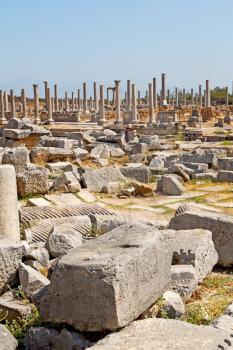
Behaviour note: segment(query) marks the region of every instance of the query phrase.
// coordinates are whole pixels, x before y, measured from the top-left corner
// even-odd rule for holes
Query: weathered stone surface
[[[171,291],[167,291],[162,295],[163,304],[162,308],[169,318],[174,318],[172,319],[180,318],[185,312],[185,307],[183,302],[179,294],[175,292]]]
[[[51,285],[35,295],[33,300],[39,308],[42,319],[57,322],[67,322],[80,331],[100,331],[106,329],[114,330],[128,324],[137,317],[160,297],[170,282],[170,274],[171,254],[167,252],[161,241],[160,231],[146,225],[124,225],[91,241],[84,244],[79,248],[73,250],[59,260],[52,275]]]
[[[17,242],[20,240],[19,218],[18,205],[17,191],[16,180],[16,174],[13,165],[1,165],[0,168],[0,236],[8,238]]]
[[[140,142],[143,143],[149,144],[158,142],[159,140],[159,139],[158,135],[142,135],[141,139],[140,137]]]
[[[196,272],[193,266],[191,265],[172,265],[171,268],[171,282],[170,289],[171,289],[178,293],[181,297],[185,298],[191,295],[196,289],[198,284],[198,280]]]
[[[219,158],[218,165],[220,170],[233,171],[233,158],[231,157],[225,157],[223,158]]]
[[[178,230],[193,229],[200,228],[208,230],[212,232],[212,238],[217,252],[219,257],[218,264],[225,267],[233,265],[233,217],[220,213],[206,211],[202,210],[197,212],[185,212],[181,214],[174,216],[171,220],[169,224],[170,229]]]
[[[147,156],[143,154],[133,154],[135,155],[130,155],[129,158],[129,163],[138,163],[145,164],[147,161]]]
[[[17,341],[10,332],[4,325],[0,324],[0,346],[1,350],[16,350],[17,346],[18,346],[18,342]]]
[[[168,169],[169,173],[174,173],[180,176],[185,181],[189,181],[191,179],[195,178],[195,171],[192,169],[187,168],[187,167],[182,164],[175,164]]]
[[[163,175],[157,182],[157,191],[169,195],[180,195],[184,192],[183,187],[179,180],[174,176],[172,175]]]
[[[211,323],[212,326],[218,329],[220,329],[227,330],[232,332],[233,328],[233,317],[228,315],[221,315],[220,317]]]
[[[217,176],[217,174],[213,172],[207,172],[205,173],[200,173],[196,174],[196,179],[201,180],[216,180]]]
[[[140,143],[133,145],[131,152],[131,154],[146,154],[148,151],[148,144],[146,143]]]
[[[85,339],[83,335],[76,332],[68,331],[67,329],[63,328],[63,329],[60,333],[56,343],[55,344],[54,350],[84,350],[90,347],[92,344],[89,340]]]
[[[29,248],[27,242],[23,241],[16,243],[13,241],[6,239],[0,239],[0,293],[3,293],[8,285],[11,285],[14,281],[16,277],[20,262],[23,256],[25,256]]]
[[[103,186],[101,193],[102,192],[108,194],[116,194],[120,193],[124,186],[124,183],[120,182],[110,182]]]
[[[222,182],[233,182],[233,171],[229,171],[221,170],[217,173],[217,181]]]
[[[162,170],[164,167],[164,162],[161,158],[156,156],[157,157],[154,157],[151,161],[149,165],[149,167],[157,170]]]
[[[35,247],[31,246],[30,249],[25,258],[28,259],[32,259],[38,261],[42,266],[47,267],[49,266],[49,254],[46,248],[42,247]]]
[[[117,158],[121,157],[125,155],[125,152],[119,147],[110,147],[110,156],[116,158]]]
[[[57,341],[59,335],[59,331],[58,330],[46,327],[39,327],[37,328],[31,327],[25,335],[24,344],[26,350],[50,350],[54,349],[54,347]]]
[[[30,305],[28,305],[23,302],[16,299],[7,298],[4,294],[0,299],[0,318],[8,321],[12,321],[16,319],[21,319],[29,315],[32,311]]]
[[[79,333],[70,331],[64,328],[59,332],[58,330],[46,327],[40,327],[36,328],[32,327],[26,334],[24,341],[25,350],[84,350],[91,346],[91,342],[87,340]]]
[[[71,148],[66,149],[51,147],[35,147],[31,150],[30,154],[30,158],[32,162],[38,165],[44,165],[48,162],[69,161],[74,160],[76,157],[74,152]]]
[[[17,148],[10,149],[6,149],[3,155],[2,160],[2,164],[10,164],[14,165],[16,169],[24,167],[26,164],[30,162],[29,157],[29,152],[26,147],[15,147]]]
[[[125,166],[120,168],[121,173],[127,178],[131,179],[144,183],[149,183],[149,177],[150,173],[149,172],[149,168],[146,166],[139,164],[136,163],[136,164],[131,163]]]
[[[85,168],[85,172],[82,176],[82,180],[86,188],[87,188],[91,191],[96,192],[101,192],[102,189],[104,185],[109,182],[125,182],[126,178],[124,177],[119,169],[120,168],[112,167],[107,167],[105,168],[99,169],[95,169]]]
[[[70,228],[65,228],[61,226],[55,226],[52,230],[48,237],[47,244],[46,242],[46,247],[51,255],[55,258],[64,255],[71,249],[76,248],[82,245],[82,235],[74,229]]]
[[[216,154],[215,153],[207,152],[206,153],[200,154],[188,154],[190,153],[180,155],[180,159],[182,162],[199,163],[205,163],[209,165],[209,166],[213,166],[216,167],[218,163],[218,159]]]
[[[31,131],[30,130],[26,130],[20,129],[22,130],[12,129],[4,129],[3,131],[3,135],[6,139],[7,138],[15,140],[20,140],[27,137],[31,135]]]
[[[90,156],[95,159],[108,159],[110,156],[110,151],[108,146],[103,144],[103,145],[101,144],[99,145],[98,145],[91,150]]]
[[[208,164],[204,163],[197,163],[183,162],[183,165],[187,167],[188,168],[195,170],[195,172],[199,173],[200,172],[206,172],[208,169]]]
[[[193,265],[197,275],[198,280],[202,280],[209,272],[211,272],[214,266],[218,260],[218,256],[213,243],[212,238],[212,233],[209,231],[201,229],[197,229],[193,230],[185,230],[181,231],[167,230],[162,230],[161,233],[164,243],[167,247],[167,249],[170,249],[173,255],[173,265]]]
[[[76,158],[81,159],[81,160],[86,158],[89,153],[87,150],[80,148],[75,148],[73,151]]]
[[[225,330],[215,329],[214,327],[200,326],[193,325],[182,321],[176,320],[160,319],[156,318],[134,321],[131,325],[118,332],[110,334],[95,344],[90,350],[158,350],[214,350],[212,349],[226,350],[231,348],[232,340],[231,332]]]
[[[81,186],[79,182],[79,176],[76,176],[76,173],[72,171],[69,171],[65,172],[60,176],[54,180],[53,184],[53,188],[57,191],[66,192],[74,192],[72,193],[78,192],[81,190]]]
[[[63,174],[64,171],[72,171],[73,169],[73,167],[71,163],[69,162],[59,162],[55,163],[48,163],[46,166],[46,168],[48,168],[54,176],[58,176]]]
[[[42,274],[31,267],[26,265],[21,262],[19,266],[19,272],[20,284],[22,287],[23,292],[27,295],[26,296],[30,297],[36,292],[42,288],[50,283],[50,281],[44,276]]]
[[[46,194],[49,190],[49,185],[48,170],[44,168],[35,167],[34,169],[26,169],[23,171],[17,174],[17,187],[19,196],[23,197],[32,194]]]

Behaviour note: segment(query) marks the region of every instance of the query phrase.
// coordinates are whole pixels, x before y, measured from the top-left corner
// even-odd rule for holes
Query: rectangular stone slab
[[[171,253],[167,252],[161,240],[160,232],[156,228],[141,224],[136,225],[125,225],[115,229],[95,239],[72,251],[60,259],[52,276],[51,286],[43,290],[33,298],[40,311],[41,316],[43,320],[55,322],[65,322],[82,331],[101,331],[106,329],[113,330],[123,327],[133,321],[162,295],[170,282]]]
[[[225,267],[229,267],[233,265],[233,217],[220,213],[211,212],[202,210],[202,212],[196,211],[198,212],[191,211],[185,212],[181,214],[176,215],[172,218],[169,224],[169,229],[178,230],[183,230],[201,228],[212,232],[212,238],[217,252],[219,256],[218,264]]]
[[[233,339],[232,332],[225,330],[219,329],[209,326],[198,326],[177,320],[160,319],[156,318],[152,318],[133,322],[130,326],[128,326],[119,332],[110,334],[98,342],[93,346],[88,349],[93,350],[216,350],[221,349],[223,350],[232,349]]]

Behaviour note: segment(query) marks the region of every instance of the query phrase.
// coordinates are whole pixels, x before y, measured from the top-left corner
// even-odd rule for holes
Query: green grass
[[[193,324],[200,325],[207,325],[215,319],[219,317],[225,310],[229,304],[233,303],[233,276],[222,273],[212,273],[206,277],[203,282],[193,294],[190,298],[186,303],[186,312],[183,318],[183,320]]]
[[[221,145],[228,146],[229,145],[233,145],[233,141],[228,140],[224,140],[226,141],[221,142]]]

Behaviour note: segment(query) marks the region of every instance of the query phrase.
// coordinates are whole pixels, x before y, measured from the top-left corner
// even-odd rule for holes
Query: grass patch
[[[233,275],[222,273],[212,273],[205,278],[203,282],[193,294],[186,302],[186,312],[183,318],[183,320],[193,324],[200,325],[207,325],[215,319],[219,317],[225,310],[229,304],[233,303]]]
[[[205,195],[190,197],[192,198],[186,198],[188,199],[181,202],[193,202],[203,204],[207,203],[206,196],[209,194],[203,194]]]
[[[224,140],[226,141],[221,142],[221,145],[228,146],[229,145],[233,145],[233,141],[228,140]]]

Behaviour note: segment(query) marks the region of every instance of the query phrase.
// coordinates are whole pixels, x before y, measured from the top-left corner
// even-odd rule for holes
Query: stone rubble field
[[[154,103],[151,83],[148,101],[135,104],[136,92],[134,87],[130,113],[132,125],[123,121],[129,117],[129,107],[126,100],[122,111],[117,80],[115,90],[116,110],[104,101],[102,84],[100,91],[100,101],[83,99],[81,112],[75,100],[69,101],[66,94],[65,101],[52,101],[48,89],[44,104],[39,101],[37,87],[33,86],[35,109],[29,111],[24,98],[22,107],[16,97],[17,110],[12,92],[11,111],[4,110],[4,93],[0,94],[1,115],[0,142],[0,350],[22,349],[27,350],[166,350],[224,350],[233,349],[233,154],[232,147],[216,140],[212,141],[200,138],[185,141],[181,118],[186,107],[181,107],[179,116],[165,104],[161,109]],[[188,122],[197,132],[200,113],[213,116],[217,109],[212,110],[208,105],[191,108]],[[212,125],[208,120],[201,125],[204,134],[214,136],[213,130],[220,125]]]

